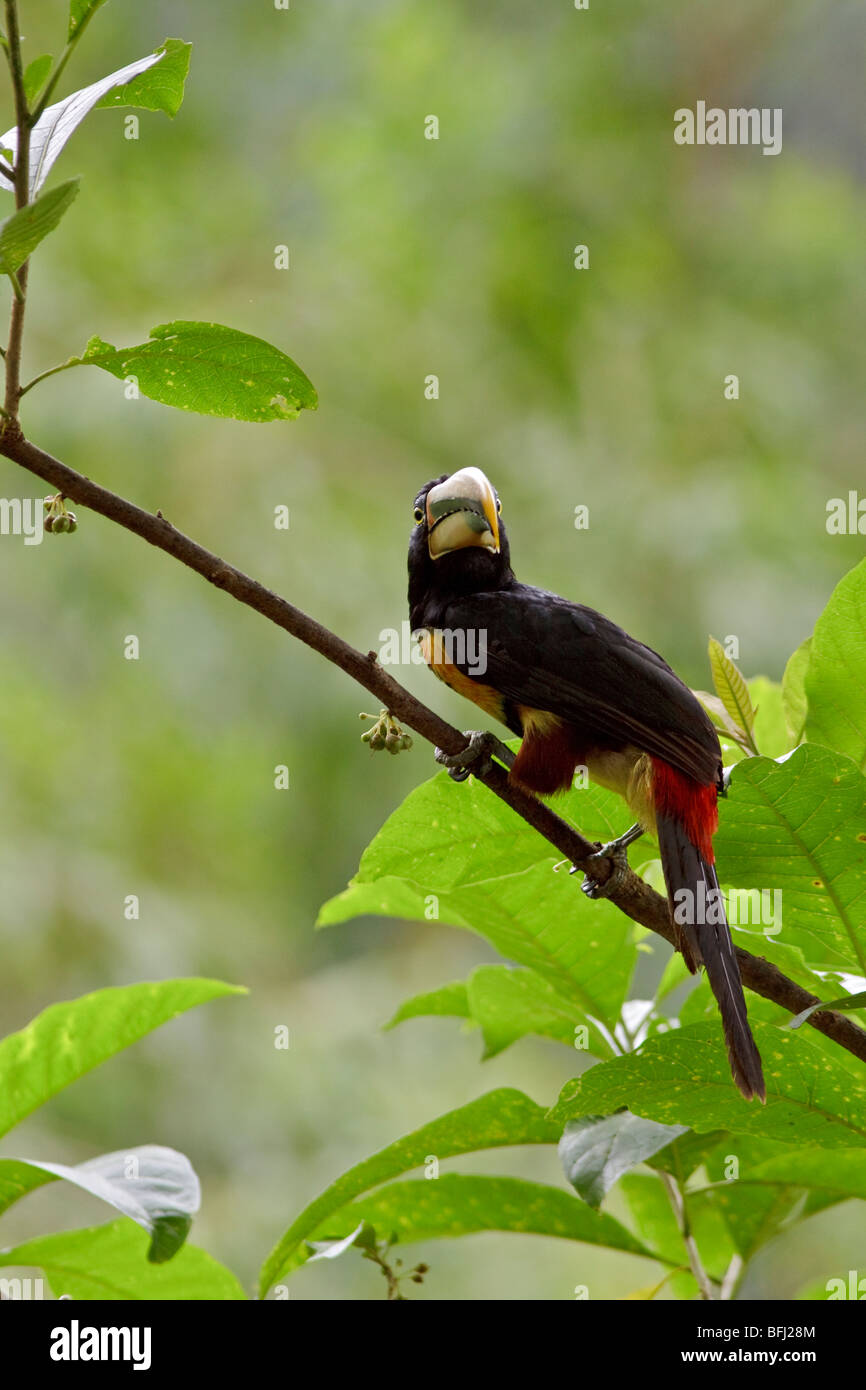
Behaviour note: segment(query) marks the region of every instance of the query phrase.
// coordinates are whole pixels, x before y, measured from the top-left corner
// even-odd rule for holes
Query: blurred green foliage
[[[265,427],[209,419],[125,399],[119,382],[77,370],[47,382],[25,399],[24,427],[45,448],[188,531],[366,650],[405,618],[405,550],[414,492],[428,478],[471,461],[500,489],[519,576],[599,607],[663,652],[693,686],[707,687],[706,634],[738,636],[740,667],[775,678],[863,547],[861,538],[826,534],[826,501],[862,484],[864,369],[862,248],[866,226],[857,8],[775,0],[572,8],[565,4],[323,0],[288,10],[201,0],[140,5],[113,0],[97,15],[61,91],[86,84],[178,35],[195,44],[186,99],[176,120],[140,112],[140,139],[124,139],[124,111],[97,110],[69,144],[55,177],[83,176],[80,196],[33,263],[25,377],[81,351],[91,335],[132,343],[173,318],[215,320],[270,340],[299,362],[320,393],[319,414]],[[426,748],[374,762],[359,739],[358,711],[370,703],[343,675],[119,529],[79,511],[79,532],[32,547],[0,538],[0,622],[4,654],[0,717],[1,1032],[23,1025],[44,1004],[108,984],[185,974],[216,975],[251,987],[250,1000],[176,1022],[62,1096],[15,1139],[18,1150],[74,1162],[128,1141],[167,1143],[189,1155],[203,1179],[204,1207],[193,1237],[251,1284],[260,1259],[296,1210],[348,1164],[440,1113],[506,1082],[545,1102],[568,1076],[570,1059],[539,1039],[476,1068],[477,1043],[435,1019],[384,1037],[376,1030],[406,995],[491,958],[484,946],[442,928],[368,923],[313,936],[317,906],[342,888],[387,812],[431,769]],[[574,1252],[551,1242],[487,1235],[432,1254],[422,1297],[568,1297],[576,1281]],[[816,1219],[758,1259],[747,1296],[788,1296],[822,1260],[846,1270],[864,1234],[842,1208]],[[675,147],[672,110],[696,102],[784,107],[784,152]],[[382,1297],[377,1271],[346,1259],[310,1272],[300,1297]],[[102,1216],[89,1205],[56,1207],[51,1187],[10,1214],[8,1240]],[[23,0],[27,59],[60,48],[67,6],[61,0]],[[592,1253],[593,1296],[622,1295],[633,1286],[629,1257]],[[395,673],[461,727],[475,716],[415,666]],[[555,1154],[527,1154],[522,1174],[558,1182]],[[33,495],[32,480],[0,460],[3,496]],[[723,378],[740,375],[740,401],[723,399]],[[274,790],[273,768],[290,766],[290,791]],[[577,243],[590,246],[590,270],[572,268]],[[125,635],[140,637],[140,661],[123,659]],[[427,114],[440,116],[439,142],[422,138]],[[274,530],[274,507],[290,507],[290,531]],[[272,1046],[279,1024],[292,1030],[288,1053]],[[140,920],[124,918],[126,895],[140,895]],[[439,375],[440,399],[424,399],[424,378]],[[273,268],[279,244],[290,247],[291,269]],[[577,505],[590,507],[589,530],[573,526]]]

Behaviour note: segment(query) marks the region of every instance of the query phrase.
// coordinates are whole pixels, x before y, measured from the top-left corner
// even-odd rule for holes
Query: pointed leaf
[[[200,1205],[200,1188],[198,1179],[188,1159],[177,1151],[159,1146],[151,1145],[106,1154],[73,1167],[39,1160],[0,1160],[0,1190],[9,1188],[10,1179],[21,1181],[24,1168],[32,1173],[29,1191],[51,1180],[64,1179],[115,1207],[150,1233],[151,1243],[147,1258],[153,1263],[161,1263],[175,1255],[186,1239],[192,1220]]]
[[[818,1011],[829,1010],[840,1012],[848,1012],[858,1010],[866,1007],[866,992],[859,992],[816,1004],[802,1011],[792,1018],[788,1026],[792,1029],[799,1028],[814,1013]]]
[[[185,83],[189,71],[192,44],[176,39],[167,39],[159,51],[165,55],[164,60],[136,76],[129,82],[119,87],[113,87],[98,103],[99,108],[132,107],[163,112],[173,119],[183,102]]]
[[[662,1124],[622,1111],[612,1115],[586,1115],[567,1124],[559,1144],[559,1156],[567,1180],[589,1206],[597,1209],[606,1194],[622,1175],[643,1162],[689,1131],[686,1126]]]
[[[305,1260],[302,1244],[351,1201],[366,1191],[426,1163],[432,1154],[437,1160],[482,1149],[520,1144],[557,1143],[560,1128],[545,1118],[544,1110],[520,1092],[512,1089],[501,1089],[490,1093],[467,1105],[446,1114],[397,1141],[346,1172],[301,1212],[264,1263],[259,1290],[264,1294],[270,1286]],[[351,1224],[337,1234],[346,1234]]]
[[[745,680],[733,661],[728,657],[720,643],[712,637],[709,643],[708,651],[713,681],[717,694],[737,729],[746,735],[751,735],[754,724],[755,713],[752,706]]]
[[[29,257],[44,237],[58,225],[63,215],[78,193],[79,179],[75,178],[48,191],[33,202],[20,209],[0,224],[0,273],[7,275],[17,270]]]
[[[180,320],[153,328],[148,343],[119,350],[95,336],[77,363],[97,366],[122,380],[134,375],[140,391],[149,398],[187,411],[260,423],[295,418],[302,409],[317,409],[316,390],[298,366],[283,352],[261,339],[218,324]]]
[[[633,1112],[666,1124],[682,1124],[701,1132],[721,1128],[796,1145],[829,1148],[866,1147],[866,1076],[860,1078],[836,1064],[802,1034],[794,1034],[763,1023],[752,1028],[763,1058],[768,1097],[766,1105],[746,1102],[734,1087],[719,1023],[699,1023],[651,1037],[637,1052],[595,1065],[581,1077],[567,1083],[550,1118],[565,1122],[583,1115],[609,1112],[627,1104]]]
[[[802,741],[804,735],[808,708],[805,690],[805,676],[810,658],[812,640],[810,636],[800,645],[788,660],[783,676],[782,687],[783,707],[793,746]]]
[[[565,867],[554,873],[556,857],[549,844],[473,778],[459,786],[443,772],[414,790],[391,816],[364,853],[358,873],[346,891],[323,906],[318,924],[329,925],[365,913],[429,920],[429,905],[435,903],[439,921],[471,929],[486,938],[506,959],[530,968],[573,1006],[613,1027],[628,989],[635,958],[632,924],[607,902],[589,903]],[[624,828],[623,804],[614,794],[592,785],[564,796],[557,809],[591,839],[611,839]],[[646,864],[658,852],[646,836],[633,847],[632,865]]]
[[[394,1235],[400,1245],[437,1238],[452,1238],[484,1231],[502,1231],[559,1237],[653,1258],[658,1257],[609,1214],[596,1212],[562,1189],[544,1184],[506,1177],[448,1174],[434,1180],[419,1179],[397,1182],[356,1201],[321,1226],[318,1238],[343,1232],[365,1221]]]
[[[840,581],[815,627],[804,684],[808,705],[806,736],[810,741],[822,744],[850,756],[862,771],[866,773],[866,559]]]
[[[32,105],[45,83],[51,70],[53,59],[51,54],[45,54],[35,59],[27,65],[23,75],[24,87],[28,105]]]
[[[781,944],[800,948],[807,963],[818,969],[853,970],[866,976],[866,782],[849,758],[806,742],[780,763],[764,758],[748,758],[734,767],[727,800],[721,804],[721,824],[714,842],[721,882],[757,893],[767,891],[769,908],[774,891],[781,890],[781,921],[774,920],[764,939],[770,955],[777,935]]]
[[[68,32],[68,41],[76,40],[81,30],[105,0],[70,0],[70,6]]]
[[[74,1000],[50,1005],[23,1029],[0,1041],[0,1135],[6,1132],[59,1091],[107,1059],[171,1019],[197,1005],[222,996],[246,992],[240,988],[212,980],[194,978],[107,988]]]
[[[470,1016],[465,982],[460,981],[449,983],[434,991],[417,995],[404,1002],[384,1027],[389,1031],[400,1023],[413,1018],[436,1016],[446,1016],[467,1018]]]
[[[56,1297],[77,1300],[173,1300],[239,1300],[247,1297],[236,1277],[204,1251],[188,1244],[167,1264],[156,1265],[147,1261],[149,1237],[132,1220],[120,1219],[109,1224],[41,1237],[0,1253],[0,1266],[40,1267]]]

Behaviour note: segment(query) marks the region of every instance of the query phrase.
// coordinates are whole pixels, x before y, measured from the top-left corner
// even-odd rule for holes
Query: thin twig
[[[714,1301],[715,1297],[714,1287],[703,1266],[698,1248],[692,1233],[685,1200],[678,1181],[669,1173],[660,1169],[660,1175],[667,1190],[682,1239],[688,1256],[690,1269],[697,1283],[701,1298],[707,1301]]]
[[[27,205],[29,198],[30,115],[25,91],[16,0],[4,0],[7,29],[7,53],[13,89],[17,132],[17,145],[15,159],[14,184],[16,208],[20,209]],[[5,359],[6,370],[5,411],[7,418],[16,419],[18,411],[21,357],[29,263],[25,262],[17,271],[17,279],[13,279],[15,294],[12,300],[9,335]]]
[[[78,473],[26,439],[17,421],[9,420],[0,428],[0,453],[53,486],[61,495],[103,516],[160,549],[325,657],[380,700],[400,721],[448,753],[459,753],[468,746],[466,737],[398,684],[379,664],[375,652],[361,653],[302,611],[176,529],[160,515],[154,515]],[[477,778],[505,802],[560,853],[582,870],[605,882],[611,870],[610,861],[587,862],[597,847],[536,798],[509,784],[505,769],[495,763],[478,769]],[[795,1014],[821,1001],[784,975],[774,964],[736,947],[743,982],[752,990]],[[622,884],[609,898],[623,913],[676,946],[668,902],[630,869]],[[866,1032],[845,1015],[821,1009],[809,1017],[808,1023],[866,1063]]]
[[[54,375],[76,366],[82,365],[79,359],[73,359],[46,370],[33,377],[28,383],[20,388],[19,393],[19,399],[29,392],[32,388],[44,380]]]

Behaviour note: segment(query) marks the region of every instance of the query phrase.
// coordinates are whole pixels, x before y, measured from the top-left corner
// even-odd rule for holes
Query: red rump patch
[[[656,813],[679,822],[690,840],[709,864],[714,864],[712,838],[718,826],[717,790],[714,784],[705,785],[682,773],[663,760],[652,757],[654,792],[654,804]]]

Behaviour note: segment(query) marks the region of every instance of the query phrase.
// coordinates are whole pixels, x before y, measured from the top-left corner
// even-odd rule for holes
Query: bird
[[[408,559],[410,625],[434,674],[523,740],[516,755],[489,733],[473,731],[463,755],[435,754],[458,781],[468,776],[479,755],[494,752],[508,767],[509,782],[539,797],[551,796],[571,788],[576,769],[586,769],[589,779],[622,795],[636,822],[618,838],[599,848],[594,857],[613,860],[611,873],[602,885],[589,874],[581,885],[590,897],[607,897],[627,869],[627,846],[646,831],[656,835],[678,946],[692,974],[703,965],[719,1007],[732,1077],[744,1098],[767,1100],[761,1059],[750,1028],[737,958],[728,926],[714,862],[713,836],[718,824],[718,798],[726,790],[717,730],[697,698],[660,655],[600,612],[517,580],[511,567],[510,547],[498,494],[482,469],[470,466],[428,482],[415,496]]]

